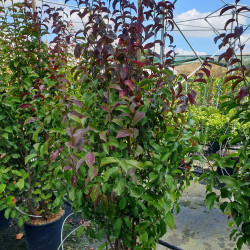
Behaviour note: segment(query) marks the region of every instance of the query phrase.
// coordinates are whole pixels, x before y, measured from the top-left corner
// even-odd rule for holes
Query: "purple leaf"
[[[56,150],[52,152],[51,155],[51,161],[54,162],[55,162],[55,160],[59,153],[59,150]]]
[[[72,99],[72,102],[77,106],[80,108],[82,107],[82,105],[81,101],[76,99]]]
[[[242,87],[239,93],[238,92],[238,97],[240,101],[246,96],[247,96],[248,92],[248,87]]]
[[[195,82],[201,82],[206,84],[207,83],[205,79],[199,78],[201,79],[197,79],[193,81]]]
[[[187,95],[188,95],[188,98],[191,105],[195,104],[196,102],[195,103],[195,98],[193,96],[193,94],[192,96],[189,92]]]
[[[21,103],[20,108],[23,109],[33,106],[31,104],[27,103],[26,104],[22,104]]]
[[[235,19],[233,18],[231,19],[229,19],[225,24],[224,29],[226,30],[227,27],[230,23],[235,21]]]
[[[77,139],[78,142],[81,138],[82,140],[82,136],[86,133],[86,129],[82,130],[84,129],[77,129],[73,136]]]
[[[72,129],[71,128],[67,128],[67,134],[68,134],[71,139],[73,135],[72,133]]]
[[[128,69],[126,68],[122,68],[121,71],[121,76],[122,80],[125,80],[128,74]]]
[[[76,187],[77,182],[78,180],[76,176],[74,174],[71,178],[71,182],[74,187]]]
[[[233,5],[229,5],[231,6],[228,6],[222,9],[220,13],[220,16],[227,11],[231,9],[235,9],[235,6]]]
[[[100,108],[107,112],[111,111],[110,110],[107,104],[103,103],[102,104],[100,107],[102,107]]]
[[[136,124],[137,123],[145,117],[145,112],[137,111],[134,117],[132,122],[134,123],[132,124]]]
[[[77,169],[84,163],[85,159],[85,157],[84,157],[80,159],[77,163],[76,167]]]
[[[69,116],[76,116],[81,119],[85,117],[84,116],[76,111],[73,111],[69,113]]]
[[[71,143],[70,142],[66,142],[65,145],[69,148],[71,148]]]
[[[214,42],[217,43],[218,40],[226,35],[226,33],[223,33],[219,35],[214,38]]]
[[[26,93],[23,93],[19,95],[20,100],[22,100],[22,99],[25,95],[29,95],[29,92],[24,92]]]
[[[128,137],[132,135],[133,135],[133,131],[129,129],[120,129],[122,130],[118,131],[116,138],[121,138]]]
[[[82,46],[78,43],[77,43],[74,50],[74,54],[76,58],[80,58],[82,49]]]
[[[132,92],[134,89],[134,84],[132,80],[125,80],[124,84],[125,82],[125,86],[126,84]]]
[[[178,84],[178,92],[176,98],[179,98],[181,93],[182,93],[183,88],[181,83],[179,81]]]
[[[30,118],[26,120],[25,119],[24,125],[29,124],[37,120],[33,117]]]
[[[208,69],[204,68],[201,69],[206,75],[208,79],[210,75],[210,71]]]
[[[65,165],[64,170],[69,170],[73,167],[70,165],[66,166]]]
[[[95,157],[94,153],[92,153],[88,152],[85,157],[85,161],[88,166],[91,167],[92,167],[95,162]]]

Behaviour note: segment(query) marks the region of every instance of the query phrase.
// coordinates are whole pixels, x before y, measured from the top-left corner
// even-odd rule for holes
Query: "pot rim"
[[[51,222],[46,223],[38,225],[34,225],[26,222],[24,222],[24,225],[26,225],[30,227],[40,227],[47,226],[53,224],[57,222],[61,219],[62,219],[65,214],[65,210],[63,210],[63,214],[57,219]]]

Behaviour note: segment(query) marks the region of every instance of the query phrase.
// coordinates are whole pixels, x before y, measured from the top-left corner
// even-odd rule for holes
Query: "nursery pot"
[[[57,250],[61,242],[61,233],[63,222],[64,216],[64,212],[61,217],[54,221],[45,224],[39,225],[34,225],[26,223],[24,223],[24,227],[27,245],[29,250]]]
[[[6,209],[0,211],[0,229],[2,229],[8,226],[9,224],[10,218],[7,220],[4,216],[5,210]]]

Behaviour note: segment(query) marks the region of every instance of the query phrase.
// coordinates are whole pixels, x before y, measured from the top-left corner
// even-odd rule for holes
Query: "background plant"
[[[0,108],[1,112],[0,127],[1,142],[0,146],[2,174],[1,187],[0,208],[5,210],[5,216],[18,217],[19,225],[25,220],[29,220],[29,217],[16,212],[15,208],[16,204],[21,211],[31,214],[41,215],[44,219],[50,214],[58,212],[60,207],[63,207],[63,196],[65,192],[65,186],[62,160],[59,156],[64,147],[63,137],[67,119],[65,115],[73,101],[68,99],[67,90],[70,83],[65,79],[63,67],[63,53],[57,53],[49,50],[40,37],[48,33],[48,28],[43,22],[41,8],[33,15],[30,4],[13,3],[11,7],[4,7],[4,1],[1,1],[3,5],[0,10],[2,14],[1,21],[1,37],[0,41],[1,47],[1,99]]]
[[[245,46],[241,44],[241,37],[243,29],[238,22],[238,15],[243,11],[250,11],[248,7],[238,5],[238,0],[234,4],[230,4],[221,10],[221,15],[227,11],[232,10],[235,12],[235,18],[231,19],[226,22],[225,29],[232,22],[235,26],[233,33],[224,33],[215,38],[215,42],[222,38],[222,42],[219,47],[225,46],[225,52],[219,56],[219,60],[224,59],[232,68],[227,72],[228,74],[223,83],[228,84],[231,88],[231,92],[221,97],[223,103],[219,106],[226,114],[230,114],[232,109],[234,114],[230,119],[230,123],[238,121],[241,126],[248,125],[247,132],[243,128],[241,133],[236,134],[230,133],[221,136],[220,143],[228,139],[230,145],[237,143],[241,144],[240,148],[236,154],[230,154],[229,156],[221,157],[218,155],[211,155],[209,158],[215,162],[213,165],[224,169],[228,167],[234,168],[235,162],[230,159],[233,156],[238,158],[238,162],[234,170],[234,174],[230,176],[225,175],[219,176],[212,170],[205,173],[201,178],[206,177],[208,181],[206,202],[209,208],[213,205],[214,201],[222,200],[220,207],[223,212],[228,213],[233,220],[228,223],[230,229],[235,224],[237,229],[232,229],[230,239],[234,239],[237,243],[237,248],[241,249],[243,244],[250,245],[250,220],[249,207],[250,201],[249,190],[249,135],[249,88],[249,70],[242,64],[242,52]],[[240,53],[238,55],[230,44],[230,38],[236,40]],[[220,188],[220,195],[216,195],[211,189],[216,186]]]

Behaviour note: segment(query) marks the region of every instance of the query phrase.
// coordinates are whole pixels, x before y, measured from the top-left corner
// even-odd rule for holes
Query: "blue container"
[[[27,244],[29,250],[57,250],[59,246],[61,243],[61,231],[64,217],[64,213],[60,218],[52,222],[46,224],[40,225],[33,225],[25,223],[24,222],[24,227]]]
[[[0,230],[5,228],[9,225],[10,219],[9,217],[8,221],[4,216],[5,209],[3,210],[1,210],[0,213]]]

